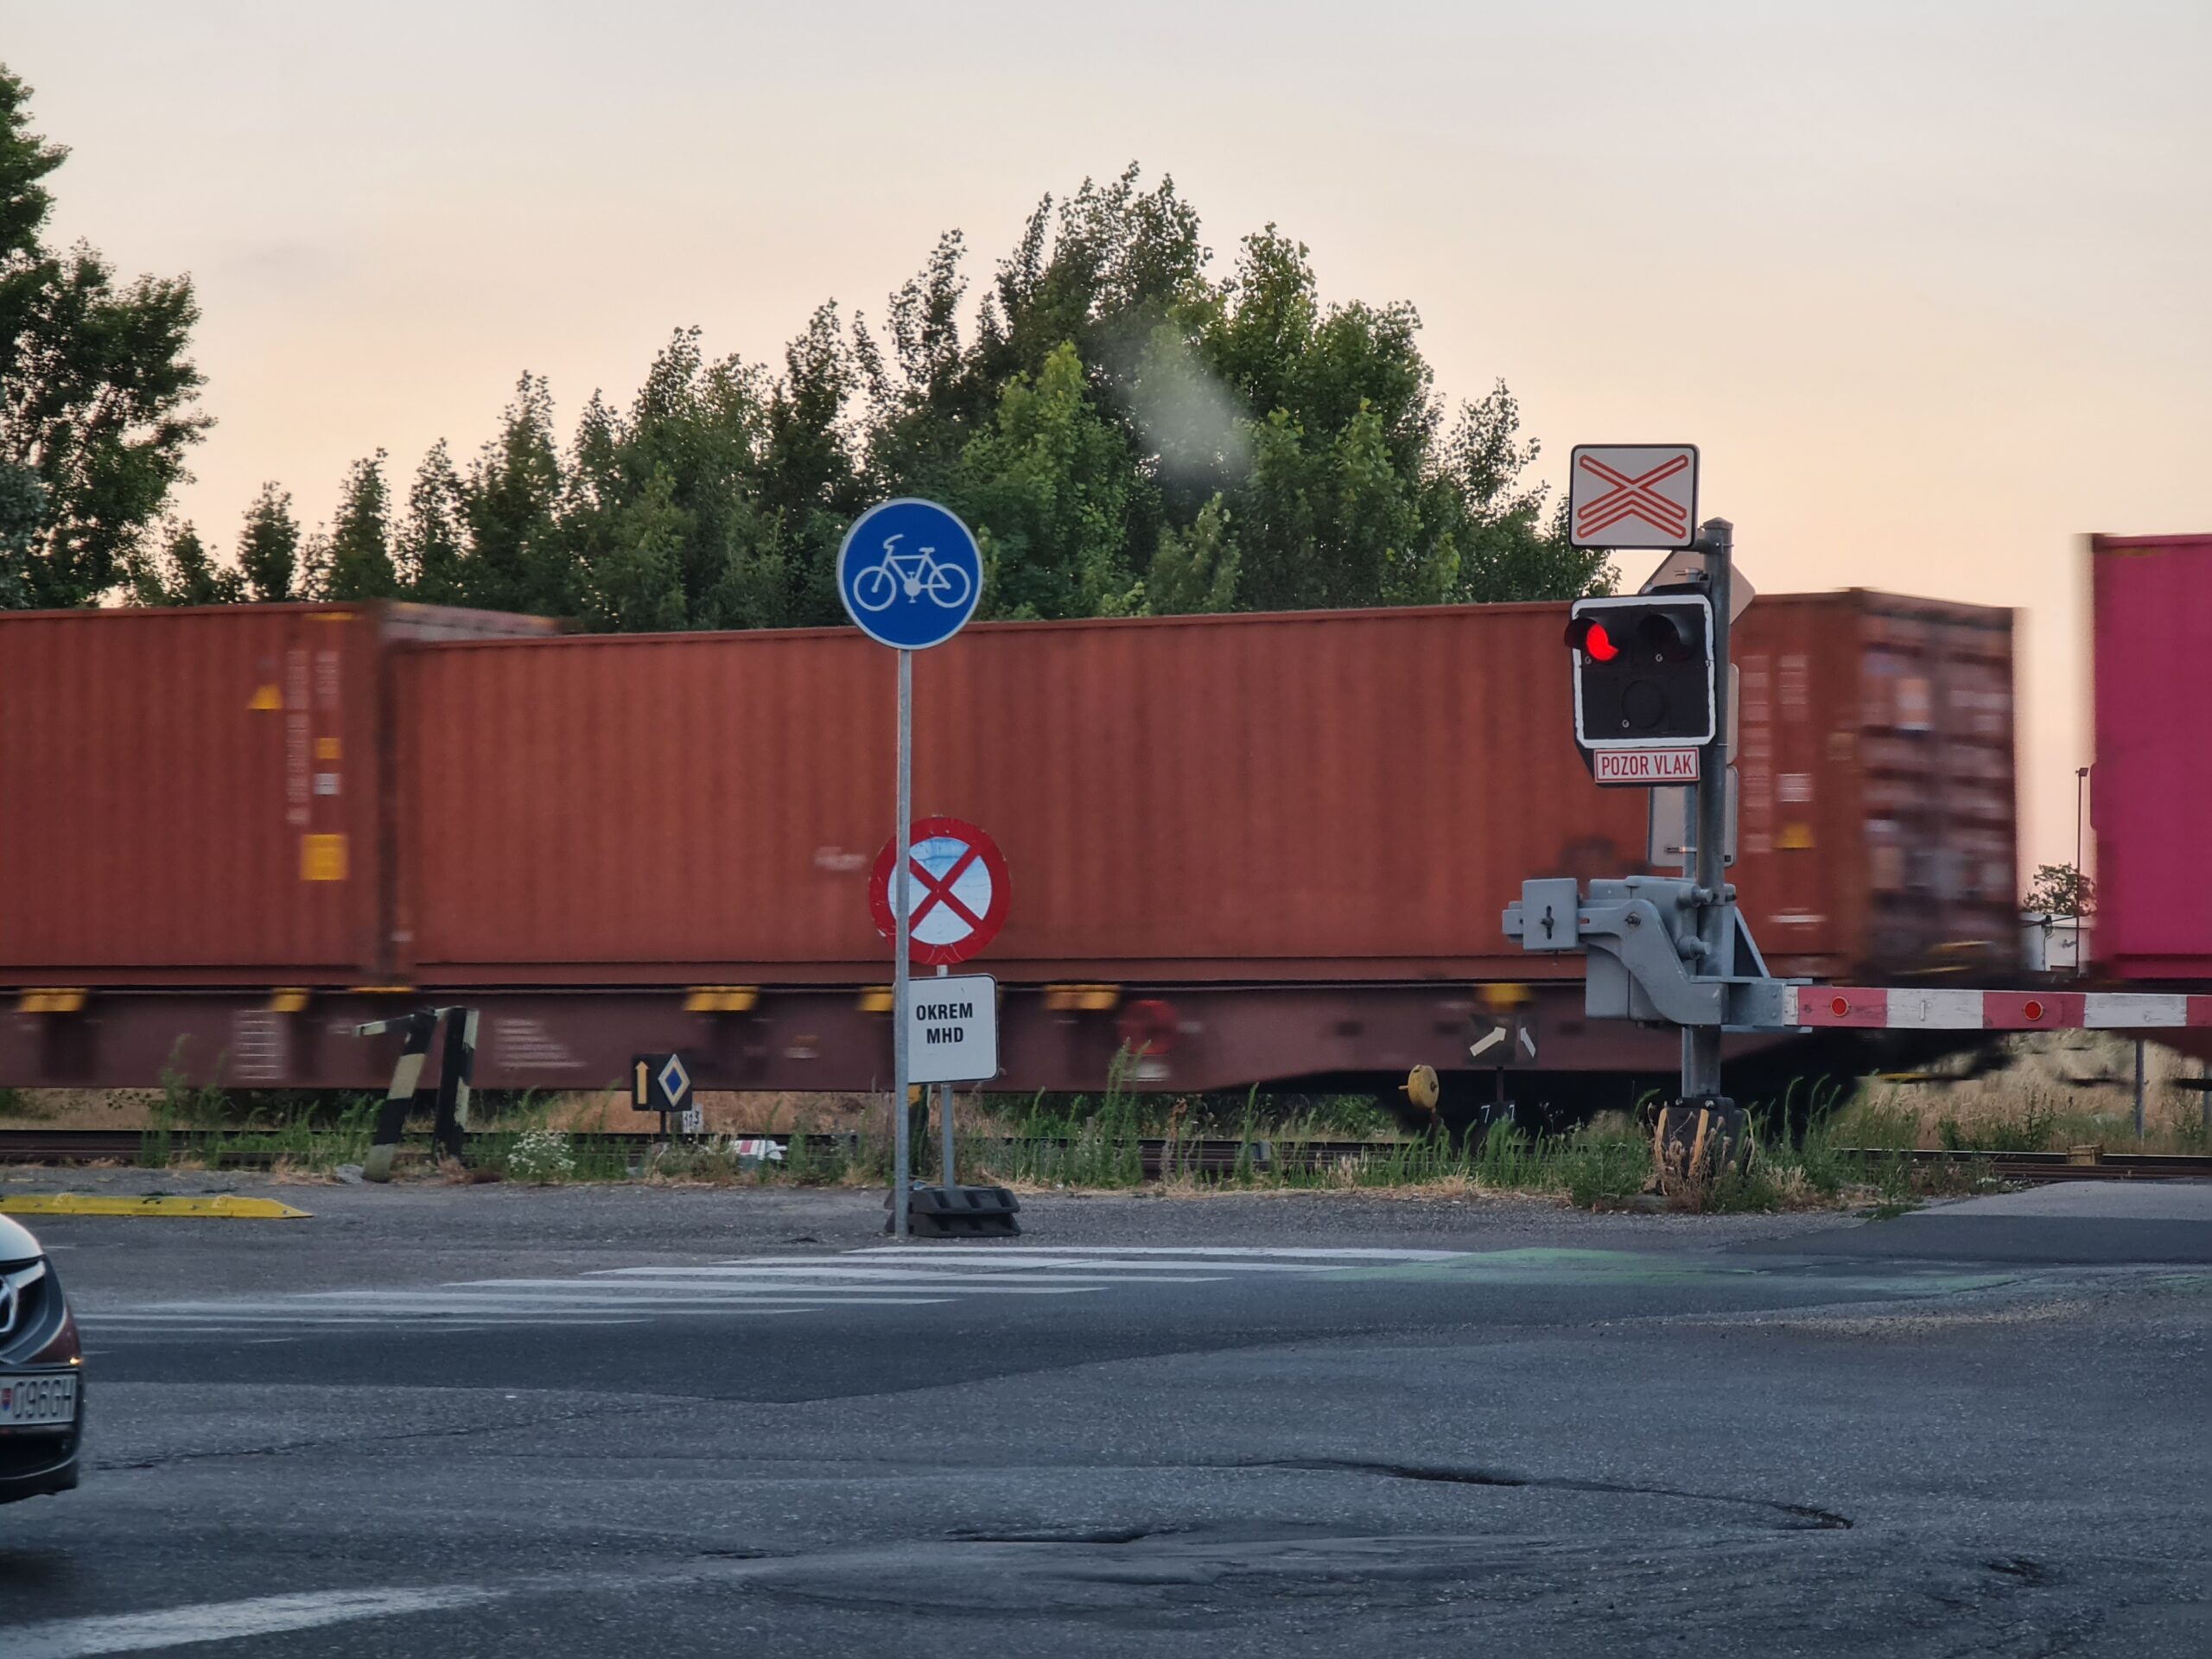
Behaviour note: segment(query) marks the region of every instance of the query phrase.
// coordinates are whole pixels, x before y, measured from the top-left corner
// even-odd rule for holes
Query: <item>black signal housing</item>
[[[1584,749],[1702,747],[1716,736],[1712,609],[1703,594],[1593,597],[1574,601],[1565,639],[1573,655],[1575,736]]]

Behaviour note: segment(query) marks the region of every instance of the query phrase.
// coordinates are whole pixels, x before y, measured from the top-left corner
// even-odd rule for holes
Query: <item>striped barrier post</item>
[[[463,1156],[464,1134],[467,1128],[474,1061],[480,1011],[454,1007],[437,1011],[445,1020],[446,1038],[436,1101],[434,1140],[442,1154],[459,1162]]]
[[[408,1119],[413,1110],[430,1046],[442,1018],[447,1024],[447,1044],[436,1095],[435,1141],[442,1153],[460,1159],[470,1095],[478,1011],[458,1007],[421,1009],[391,1019],[359,1025],[355,1028],[357,1036],[368,1037],[400,1032],[404,1039],[363,1166],[365,1180],[389,1182]]]
[[[2148,992],[2015,991],[1828,986],[1793,987],[1794,1015],[1784,1023],[1817,1028],[2020,1031],[2083,1029],[2149,1033],[2163,1029],[2212,1028],[2212,995]]]

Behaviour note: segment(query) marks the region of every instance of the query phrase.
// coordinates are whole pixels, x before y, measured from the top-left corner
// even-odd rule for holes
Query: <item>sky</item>
[[[2074,858],[2075,766],[2089,760],[2083,533],[2212,531],[2212,5],[2193,3],[1708,3],[1223,0],[758,5],[696,0],[348,5],[0,0],[0,57],[33,85],[35,126],[73,152],[54,180],[59,236],[90,239],[125,272],[191,273],[205,313],[194,344],[214,427],[177,504],[221,548],[264,480],[281,481],[310,524],[328,517],[346,464],[382,447],[402,485],[433,440],[473,454],[525,369],[549,377],[565,424],[595,387],[625,400],[672,328],[699,324],[708,350],[772,361],[826,296],[874,315],[948,227],[966,232],[981,280],[1039,198],[1139,162],[1193,201],[1223,265],[1242,236],[1271,222],[1310,246],[1325,299],[1413,302],[1441,397],[1453,403],[1507,381],[1555,483],[1576,442],[1694,442],[1702,450],[1701,510],[1733,521],[1739,567],[1766,593],[1861,586],[2018,607],[2024,865]]]

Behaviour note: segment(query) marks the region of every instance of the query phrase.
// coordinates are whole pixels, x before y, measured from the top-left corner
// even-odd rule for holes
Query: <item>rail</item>
[[[302,1154],[296,1147],[253,1145],[253,1131],[0,1128],[0,1164],[136,1163],[149,1147],[165,1144],[169,1153],[202,1157],[219,1168],[264,1168]],[[1903,1158],[1923,1166],[1954,1164],[2000,1179],[2027,1182],[2212,1179],[2212,1154],[2101,1152],[2091,1162],[2067,1152],[1863,1149],[1841,1149],[1834,1155],[1874,1163]],[[1137,1141],[1144,1174],[1154,1179],[1171,1166],[1178,1173],[1220,1174],[1247,1165],[1257,1172],[1313,1171],[1334,1165],[1404,1152],[1407,1141],[1202,1138],[1175,1141],[1152,1136]],[[570,1141],[581,1147],[643,1156],[656,1138],[645,1132],[603,1131],[573,1134]],[[435,1150],[429,1132],[410,1135],[399,1154],[404,1161],[428,1160]],[[859,1142],[854,1135],[823,1135],[807,1139],[851,1154]],[[487,1144],[502,1137],[499,1132],[475,1132],[465,1137],[470,1144]],[[758,1136],[787,1150],[789,1135]],[[1064,1147],[1071,1143],[1058,1140],[1028,1144]],[[1010,1147],[1022,1143],[1010,1140],[989,1144]]]

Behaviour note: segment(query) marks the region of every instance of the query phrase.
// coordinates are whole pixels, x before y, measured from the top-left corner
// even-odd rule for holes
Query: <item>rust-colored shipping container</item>
[[[997,837],[1012,867],[1012,920],[984,963],[1007,980],[1173,984],[1517,980],[1580,969],[1509,949],[1498,917],[1525,875],[1611,875],[1645,869],[1645,792],[1592,785],[1573,748],[1562,605],[978,626],[916,661],[915,812],[971,817]],[[866,872],[892,828],[893,658],[850,630],[457,643],[408,654],[398,677],[396,934],[401,970],[423,984],[855,983],[883,977],[887,951],[868,918]],[[1741,892],[1777,971],[1833,976],[1944,968],[2008,971],[2017,958],[2010,612],[1851,593],[1760,598],[1737,632],[1743,679]]]
[[[1943,973],[2001,976],[2019,968],[2012,611],[1855,591],[1759,598],[1744,616],[1732,653],[1740,672],[1740,865],[1735,877],[1763,950],[1777,972],[1827,979]]]
[[[2123,979],[2193,983],[2212,981],[2212,889],[2203,880],[2207,851],[2212,845],[2212,536],[2091,537],[2095,763],[2090,783],[2090,808],[2097,840],[2097,906],[2090,931],[2092,951],[2101,970]]]
[[[382,711],[392,645],[492,631],[543,632],[547,625],[524,619],[413,607],[281,604],[171,610],[112,609],[0,615],[0,973],[16,985],[191,984],[307,985],[359,982],[383,971],[387,747]]]

